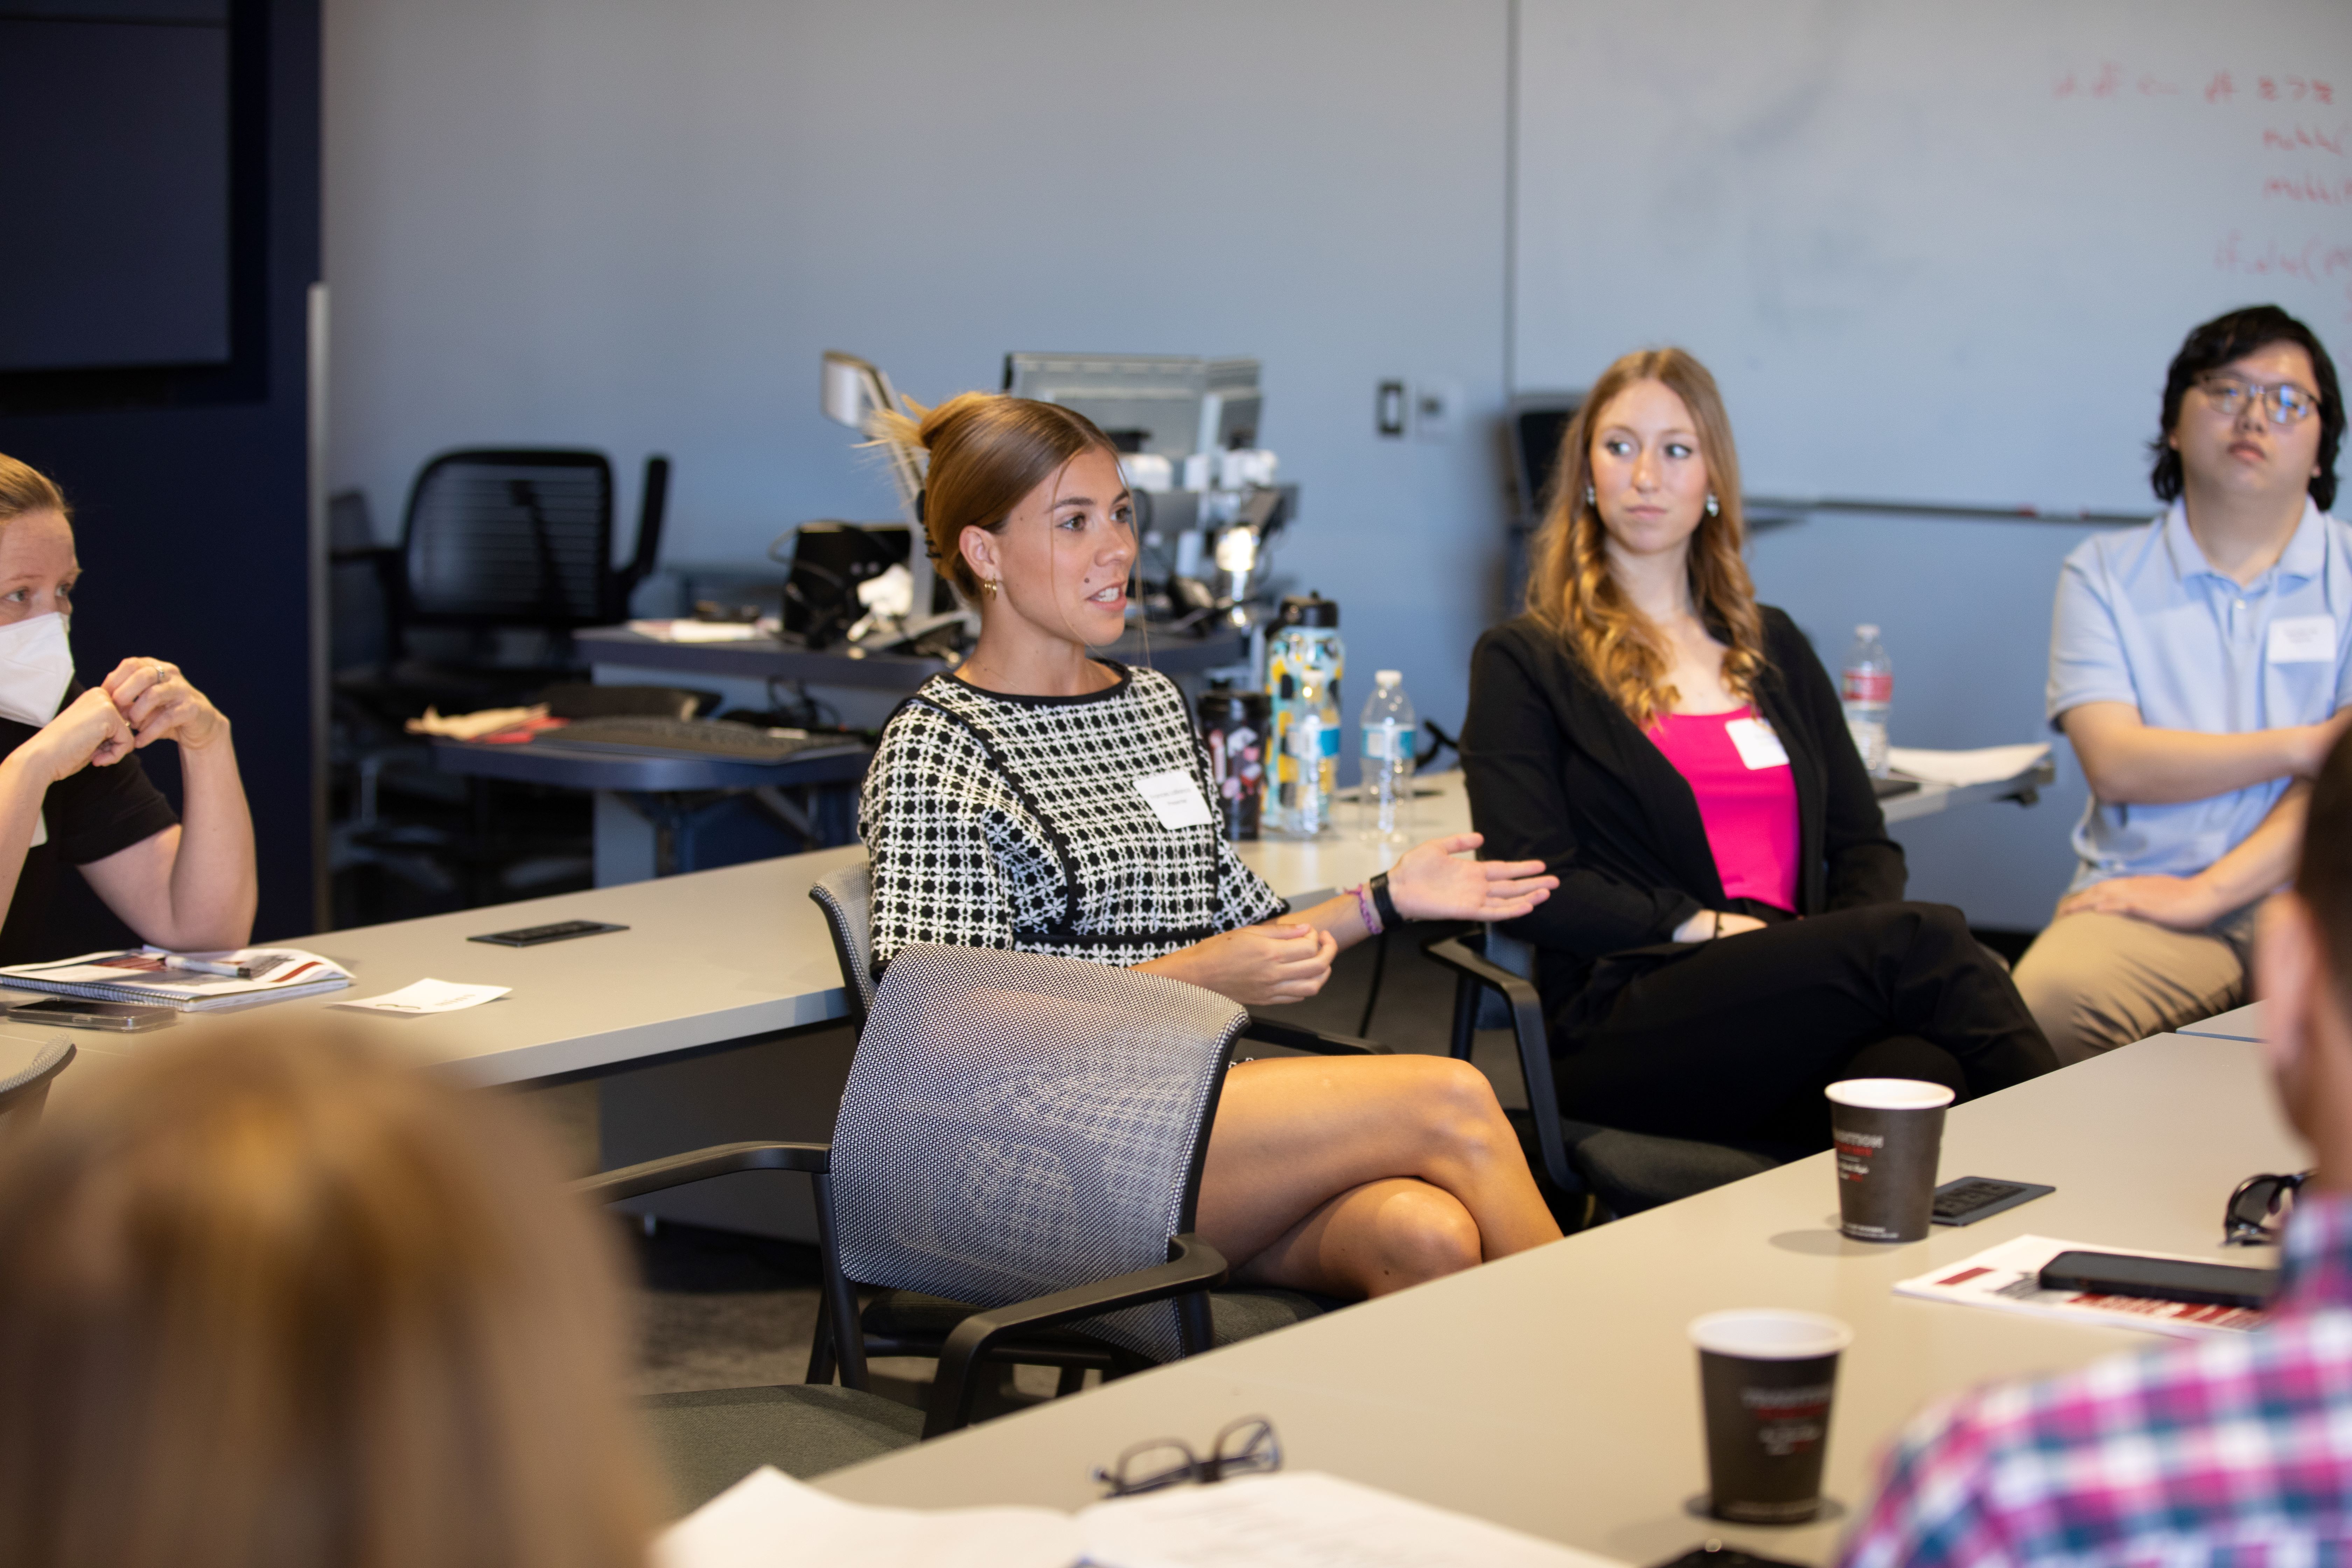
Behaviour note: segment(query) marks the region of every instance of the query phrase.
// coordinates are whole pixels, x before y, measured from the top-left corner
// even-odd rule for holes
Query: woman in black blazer
[[[1610,1126],[1715,1140],[1819,1147],[1828,1139],[1822,1087],[1844,1077],[1901,1077],[1943,1082],[1965,1099],[2048,1071],[2056,1061],[2006,973],[1951,907],[1903,901],[1906,873],[1821,662],[1786,614],[1757,604],[1744,565],[1736,449],[1713,378],[1688,354],[1667,349],[1625,356],[1602,375],[1564,437],[1555,499],[1538,539],[1528,614],[1488,632],[1477,645],[1462,750],[1474,817],[1490,855],[1543,861],[1561,884],[1550,900],[1507,929],[1534,944],[1564,1110]]]

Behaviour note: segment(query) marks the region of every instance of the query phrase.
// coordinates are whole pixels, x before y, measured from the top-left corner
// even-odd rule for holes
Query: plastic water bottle
[[[1268,830],[1279,836],[1313,837],[1330,826],[1331,802],[1338,784],[1338,764],[1343,724],[1339,705],[1345,651],[1339,634],[1339,605],[1312,594],[1284,599],[1278,626],[1268,638],[1266,676],[1273,730],[1265,823]]]
[[[1855,638],[1845,656],[1842,679],[1843,709],[1853,742],[1868,772],[1874,777],[1885,777],[1889,772],[1888,733],[1893,682],[1892,665],[1876,625],[1864,624],[1855,627]]]
[[[1409,810],[1418,722],[1412,704],[1402,687],[1401,671],[1385,669],[1376,672],[1376,689],[1361,710],[1361,795],[1365,813],[1364,837],[1394,841],[1407,836],[1402,808]]]

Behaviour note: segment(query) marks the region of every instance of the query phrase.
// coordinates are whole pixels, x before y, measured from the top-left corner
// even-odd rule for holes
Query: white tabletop
[[[1496,1264],[1151,1372],[832,1475],[820,1484],[857,1500],[936,1506],[1021,1501],[1070,1509],[1094,1499],[1087,1472],[1134,1441],[1171,1434],[1199,1445],[1232,1417],[1262,1413],[1276,1423],[1290,1466],[1329,1471],[1638,1563],[1656,1563],[1710,1535],[1799,1562],[1826,1561],[1845,1520],[1775,1530],[1705,1522],[1684,1510],[1706,1482],[1695,1357],[1683,1327],[1709,1310],[1760,1304],[1829,1312],[1858,1331],[1841,1375],[1828,1460],[1827,1493],[1851,1508],[1867,1497],[1881,1442],[1927,1399],[1981,1382],[2074,1366],[2105,1352],[2164,1344],[2158,1337],[1894,1297],[1891,1284],[2021,1234],[2267,1262],[2218,1247],[2226,1196],[2250,1173],[2300,1168],[2304,1156],[2276,1112],[2254,1047],[2241,1042],[2162,1035],[1950,1112],[1941,1173],[2053,1183],[2057,1193],[1965,1228],[1939,1228],[1925,1242],[1889,1247],[1846,1241],[1837,1234],[1832,1160],[1826,1153]]]

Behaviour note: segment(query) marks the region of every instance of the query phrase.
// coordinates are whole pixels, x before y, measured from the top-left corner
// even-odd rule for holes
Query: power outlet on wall
[[[1464,393],[1460,383],[1443,379],[1416,382],[1412,394],[1412,426],[1417,440],[1441,444],[1454,439],[1460,426]]]

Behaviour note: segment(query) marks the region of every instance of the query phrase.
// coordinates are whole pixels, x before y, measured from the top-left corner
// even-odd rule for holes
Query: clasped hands
[[[202,749],[226,732],[226,721],[207,698],[189,683],[176,666],[149,657],[123,659],[100,687],[89,689],[43,727],[26,745],[54,783],[89,765],[104,766],[169,737],[186,749]]]

